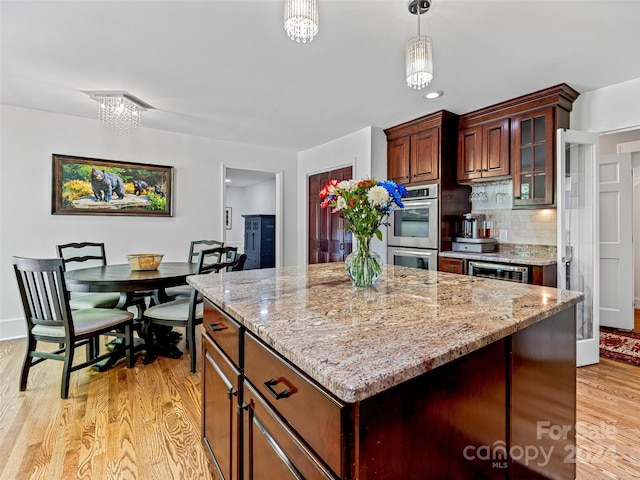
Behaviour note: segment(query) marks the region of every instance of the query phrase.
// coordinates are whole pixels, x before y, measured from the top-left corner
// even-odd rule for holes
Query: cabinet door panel
[[[409,180],[410,137],[402,137],[389,142],[388,143],[388,178],[397,183],[407,184]]]
[[[461,130],[458,135],[458,162],[457,177],[459,181],[470,180],[476,178],[480,178],[482,174],[482,127],[472,127]]]
[[[205,333],[202,337],[203,360],[204,364],[203,373],[202,409],[203,413],[203,441],[213,455],[213,462],[224,480],[234,480],[239,479],[238,467],[239,439],[238,388],[240,380],[240,373],[225,357],[219,349]]]
[[[510,119],[506,119],[485,125],[483,129],[484,133],[483,172],[483,177],[490,177],[508,175],[510,171],[509,150],[509,129]]]
[[[431,128],[423,132],[417,133],[411,136],[411,147],[410,166],[411,182],[419,182],[431,180],[437,180],[439,176],[439,128]]]
[[[554,144],[554,133],[555,127],[553,106],[524,114],[512,118],[511,146],[512,144],[512,163],[514,183],[514,206],[543,206],[554,205],[554,167],[555,163]]]

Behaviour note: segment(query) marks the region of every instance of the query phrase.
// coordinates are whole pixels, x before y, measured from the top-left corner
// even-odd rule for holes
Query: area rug
[[[624,332],[604,327],[600,327],[600,340],[599,344],[600,350],[600,356],[635,365],[640,367],[640,333],[628,332]]]

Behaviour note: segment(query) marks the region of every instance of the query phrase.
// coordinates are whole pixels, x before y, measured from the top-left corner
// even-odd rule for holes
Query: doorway
[[[226,246],[238,247],[238,252],[244,252],[244,219],[243,215],[264,214],[276,215],[276,255],[275,262],[276,266],[283,266],[283,195],[282,172],[278,172],[233,168],[222,165],[222,177],[224,185],[221,202],[222,208],[222,228],[220,236],[224,241]]]
[[[344,261],[346,257],[352,250],[352,233],[345,228],[344,219],[339,215],[333,214],[330,208],[321,208],[318,193],[332,179],[341,181],[353,178],[353,167],[349,166],[308,176],[308,237],[309,241],[308,250],[308,263],[312,264]]]

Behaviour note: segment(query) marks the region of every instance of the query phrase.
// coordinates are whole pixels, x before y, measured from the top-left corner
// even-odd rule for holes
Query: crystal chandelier
[[[412,0],[409,4],[409,10],[412,14],[416,14],[418,18],[418,35],[409,40],[406,47],[406,73],[407,85],[414,89],[420,89],[428,85],[433,77],[432,45],[430,36],[420,36],[420,15],[430,9],[430,0]]]
[[[138,99],[132,95],[125,92],[84,92],[98,103],[97,110],[97,116],[104,124],[107,128],[117,135],[132,135],[136,127],[141,126],[141,112],[153,107]]]
[[[285,0],[284,15],[284,29],[291,39],[300,42],[306,43],[307,41],[311,42],[318,31],[318,0]]]

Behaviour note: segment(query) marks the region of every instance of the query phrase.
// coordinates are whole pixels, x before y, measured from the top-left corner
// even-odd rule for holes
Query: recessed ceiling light
[[[428,92],[425,96],[426,99],[435,99],[440,97],[444,95],[444,92],[440,90],[436,90],[434,91]]]
[[[227,183],[230,183],[232,181],[229,179],[225,179],[226,184]]]

